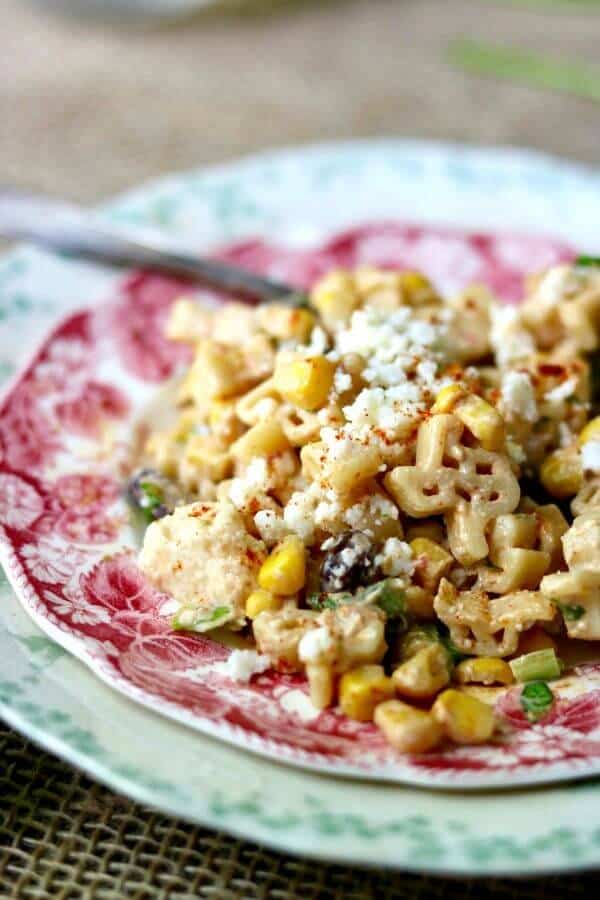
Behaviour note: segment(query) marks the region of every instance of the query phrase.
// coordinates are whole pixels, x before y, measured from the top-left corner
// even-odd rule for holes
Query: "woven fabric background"
[[[542,900],[577,900],[594,896],[598,875],[551,878],[526,882],[499,880],[456,881],[408,875],[366,871],[293,859],[156,813],[102,787],[5,728],[0,735],[0,897],[37,900],[188,900],[387,900]]]
[[[0,171],[4,180],[90,203],[168,171],[217,162],[269,146],[353,136],[400,135],[531,146],[597,163],[600,129],[597,104],[451,69],[446,61],[449,42],[459,37],[528,48],[559,58],[596,60],[600,19],[590,20],[589,5],[560,12],[555,3],[526,5],[478,0],[284,0],[270,4],[280,15],[240,18],[211,16],[173,28],[94,26],[46,12],[51,0],[0,0]],[[154,813],[101,787],[8,730],[0,730],[0,898],[27,900],[144,900],[148,898],[231,900],[569,900],[593,896],[595,876],[547,879],[533,882],[442,880],[364,871],[297,860]]]

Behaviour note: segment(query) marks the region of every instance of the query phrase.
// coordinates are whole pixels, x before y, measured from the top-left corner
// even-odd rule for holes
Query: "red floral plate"
[[[349,721],[333,709],[317,713],[308,700],[306,683],[301,677],[266,672],[245,685],[231,681],[220,666],[230,651],[207,637],[174,632],[160,610],[166,599],[147,582],[136,565],[137,542],[122,495],[122,474],[139,416],[183,361],[182,350],[163,339],[162,329],[170,304],[189,284],[139,272],[129,277],[105,304],[71,316],[50,335],[5,396],[0,412],[0,513],[2,562],[22,602],[42,630],[86,663],[102,679],[133,700],[213,736],[277,760],[323,772],[443,787],[513,786],[600,773],[600,664],[578,666],[556,685],[557,703],[545,718],[533,725],[522,715],[515,688],[497,702],[500,730],[494,743],[484,747],[450,748],[421,757],[401,756],[391,749],[372,725]],[[224,250],[222,257],[304,287],[332,267],[368,264],[422,268],[444,290],[453,290],[474,281],[486,283],[508,301],[518,300],[525,272],[574,256],[566,245],[547,239],[388,223],[358,228],[335,236],[317,249],[299,251],[252,240]]]

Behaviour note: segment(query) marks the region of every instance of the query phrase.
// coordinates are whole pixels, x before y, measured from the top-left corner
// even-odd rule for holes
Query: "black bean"
[[[376,575],[372,543],[368,535],[359,531],[350,531],[340,535],[327,553],[322,563],[320,575],[321,583],[321,590],[325,592],[336,592],[353,589],[370,583]]]
[[[174,485],[158,471],[149,468],[145,468],[137,472],[128,482],[126,494],[129,503],[148,523],[161,518],[172,512],[176,502],[176,491]]]

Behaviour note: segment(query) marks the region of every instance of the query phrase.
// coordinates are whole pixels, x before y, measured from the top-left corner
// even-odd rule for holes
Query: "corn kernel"
[[[415,562],[415,578],[426,590],[436,591],[441,579],[450,569],[454,561],[453,557],[441,546],[428,538],[420,537],[412,540],[410,544]]]
[[[251,593],[246,600],[245,608],[246,616],[251,619],[255,618],[261,613],[265,611],[275,612],[282,608],[283,602],[282,598],[274,595],[268,591],[260,588]]]
[[[443,728],[433,717],[429,712],[416,708],[397,700],[389,700],[380,704],[375,710],[374,721],[381,730],[389,743],[396,749],[404,753],[420,753],[430,751],[439,744],[443,736]]]
[[[435,619],[434,604],[434,597],[432,593],[417,585],[411,584],[405,589],[406,603],[409,613],[413,616],[419,619]]]
[[[393,672],[392,678],[397,690],[401,695],[416,699],[423,699],[432,697],[449,683],[450,678],[448,654],[444,647],[438,643],[434,643],[422,648]]]
[[[260,587],[275,594],[287,596],[297,593],[304,586],[306,575],[306,557],[304,543],[296,536],[287,536],[271,553],[260,569],[258,579]]]
[[[583,445],[591,441],[600,441],[600,415],[589,421],[582,430],[579,436],[579,444]]]
[[[319,312],[324,323],[327,327],[334,326],[339,322],[348,319],[361,302],[355,286],[354,279],[350,273],[342,271],[335,271],[330,273],[316,284],[311,292],[310,299],[311,305]]]
[[[288,401],[309,411],[316,410],[324,405],[331,389],[335,368],[334,364],[321,355],[309,358],[278,362],[274,376],[274,386]]]
[[[230,450],[233,457],[242,462],[250,462],[255,456],[272,456],[287,450],[290,445],[279,422],[273,419],[266,419],[258,422],[232,444]]]
[[[453,689],[448,689],[438,696],[432,708],[432,715],[443,727],[449,738],[457,744],[475,744],[487,742],[493,734],[495,723],[493,710],[486,704],[472,696]]]
[[[419,271],[415,271],[407,270],[400,273],[400,282],[404,299],[407,304],[415,306],[434,303],[439,301],[439,297],[430,280]]]
[[[437,395],[434,403],[431,409],[431,413],[435,415],[440,414],[444,414],[452,412],[457,402],[466,395],[463,387],[457,384],[450,384],[441,389]]]
[[[503,659],[488,657],[481,657],[462,660],[456,667],[454,671],[454,677],[460,684],[477,683],[485,685],[500,684],[508,685],[514,683],[514,677],[509,665]]]
[[[430,646],[435,643],[439,642],[439,636],[436,628],[429,624],[415,624],[409,628],[407,632],[401,637],[400,644],[400,658],[403,662],[408,660],[415,656],[419,651]]]
[[[381,702],[393,698],[395,693],[394,683],[385,673],[382,666],[374,665],[363,665],[344,674],[340,680],[339,689],[339,700],[343,713],[352,719],[360,721],[372,721],[376,706]]]
[[[454,412],[460,420],[469,430],[480,443],[483,448],[489,451],[499,450],[503,445],[505,437],[505,423],[499,412],[485,400],[477,395],[472,394],[458,402],[455,407]]]
[[[567,499],[577,493],[581,487],[583,480],[581,462],[577,454],[564,452],[559,450],[554,452],[543,461],[539,471],[539,477],[545,489],[554,497],[558,499]]]
[[[518,649],[515,655],[519,656],[545,649],[553,649],[558,652],[558,647],[552,636],[539,626],[534,626],[521,634],[519,641]]]

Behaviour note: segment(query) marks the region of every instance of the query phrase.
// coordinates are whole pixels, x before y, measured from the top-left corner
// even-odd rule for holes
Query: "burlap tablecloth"
[[[0,179],[83,201],[97,200],[161,173],[227,159],[264,147],[306,141],[386,134],[527,145],[592,162],[599,162],[600,108],[592,103],[492,79],[479,79],[448,68],[447,45],[455,38],[465,36],[593,61],[597,56],[600,15],[535,11],[477,0],[377,0],[285,3],[278,14],[237,18],[212,15],[165,28],[101,26],[57,17],[22,0],[2,0],[0,11]],[[23,898],[183,898],[303,900],[395,900],[399,898],[584,898],[593,890],[594,877],[557,878],[517,885],[510,882],[460,882],[366,872],[299,861],[150,812],[94,783],[6,729],[0,732],[0,896]]]

